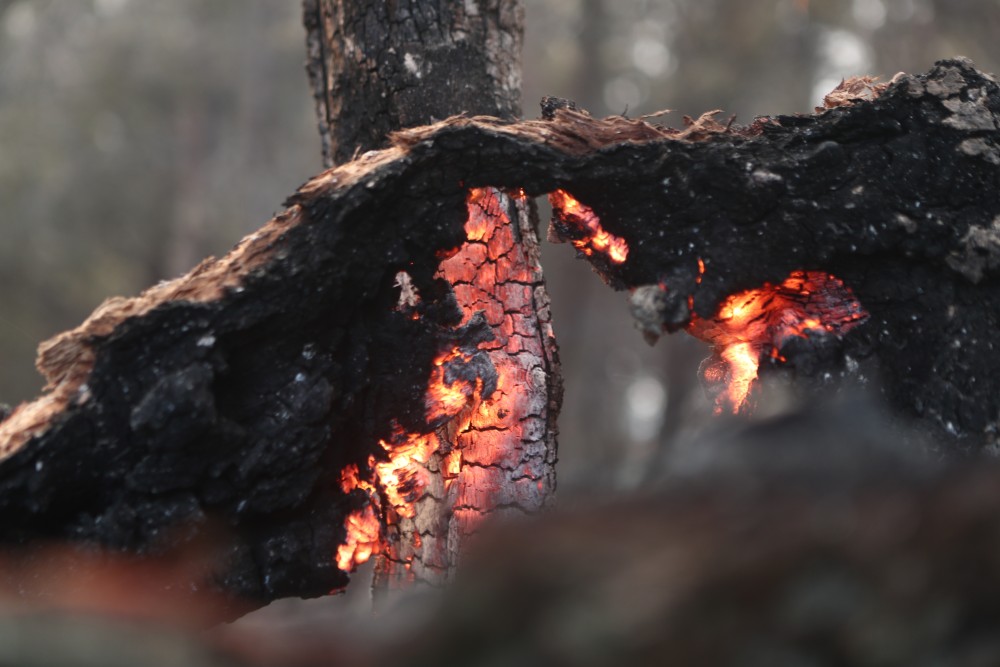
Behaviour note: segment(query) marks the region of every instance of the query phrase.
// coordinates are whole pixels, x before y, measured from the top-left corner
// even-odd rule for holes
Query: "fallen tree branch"
[[[933,426],[947,446],[974,448],[994,444],[1000,405],[1000,358],[993,345],[1000,305],[996,282],[1000,261],[997,115],[1000,105],[997,83],[964,61],[943,61],[926,75],[899,77],[877,97],[807,116],[761,119],[744,129],[703,118],[680,131],[622,118],[598,120],[566,108],[550,108],[551,119],[516,123],[462,117],[396,134],[394,146],[320,174],[289,199],[289,208],[220,260],[207,260],[189,274],[130,299],[108,300],[81,326],[42,345],[38,366],[49,382],[46,396],[16,409],[0,426],[0,539],[21,544],[42,538],[84,540],[138,552],[156,551],[180,523],[194,535],[213,518],[231,531],[215,577],[223,589],[258,599],[320,594],[347,582],[331,557],[344,539],[342,523],[357,501],[340,490],[338,477],[349,463],[363,463],[397,427],[426,433],[429,426],[422,396],[441,340],[475,351],[483,332],[463,319],[449,287],[435,276],[441,260],[464,242],[470,187],[522,188],[529,196],[564,189],[592,209],[607,232],[627,242],[628,260],[617,264],[597,252],[588,257],[615,288],[655,287],[659,292],[639,314],[647,330],[685,328],[694,317],[713,317],[725,297],[804,269],[832,272],[852,290],[870,318],[844,335],[838,360],[866,358],[880,372],[886,397],[899,416]],[[414,313],[399,308],[398,272],[405,271],[422,298]]]

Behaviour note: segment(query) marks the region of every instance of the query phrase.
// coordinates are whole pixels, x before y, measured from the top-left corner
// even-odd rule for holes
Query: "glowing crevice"
[[[869,315],[841,280],[825,272],[813,271],[794,271],[777,286],[766,282],[762,287],[733,294],[723,302],[712,319],[693,316],[687,330],[694,336],[711,343],[724,365],[707,364],[702,375],[710,386],[721,388],[715,398],[715,412],[745,413],[749,408],[748,399],[757,378],[760,359],[766,354],[780,363],[786,361],[779,352],[790,338],[826,334],[843,335],[866,319]],[[699,259],[699,280],[704,271],[704,263]]]
[[[479,516],[503,504],[492,497],[507,487],[489,476],[518,464],[522,435],[522,420],[536,413],[524,399],[522,390],[510,391],[510,387],[530,387],[530,372],[515,356],[523,350],[512,348],[516,339],[527,334],[518,331],[518,304],[532,304],[533,277],[509,259],[516,240],[499,192],[490,188],[469,190],[465,244],[441,261],[437,276],[450,282],[463,315],[463,325],[479,312],[493,331],[494,340],[481,342],[474,351],[452,346],[439,352],[432,365],[424,396],[426,432],[414,434],[395,427],[393,437],[379,442],[385,457],[368,457],[369,479],[364,479],[355,466],[348,466],[342,475],[341,488],[346,493],[363,490],[366,500],[345,519],[346,538],[336,554],[337,567],[348,572],[378,553],[383,567],[398,579],[416,577],[412,567],[419,558],[422,570],[443,571],[448,567],[440,552],[449,541],[448,521],[457,521],[460,535],[475,530]],[[486,354],[497,374],[496,385],[485,397],[482,377],[447,379],[452,364],[472,364],[474,354]],[[420,527],[420,504],[426,497],[439,504],[445,520],[430,523],[445,526],[443,534]],[[409,535],[410,544],[400,544],[402,534]],[[400,300],[403,307],[409,306],[413,299]],[[405,281],[397,280],[402,290]]]
[[[597,215],[592,209],[580,202],[564,190],[558,189],[549,194],[549,200],[557,217],[564,228],[568,230],[571,243],[581,252],[590,257],[596,253],[606,256],[613,264],[621,264],[626,261],[629,253],[629,246],[625,240],[608,232],[603,228]]]

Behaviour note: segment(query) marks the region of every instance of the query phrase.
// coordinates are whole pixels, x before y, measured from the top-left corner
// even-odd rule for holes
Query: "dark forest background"
[[[320,169],[320,146],[303,63],[304,45],[300,3],[268,0],[0,0],[0,402],[15,403],[35,396],[42,386],[33,364],[37,343],[78,323],[107,296],[135,294],[147,286],[186,272],[206,255],[220,255],[280,209],[283,198]],[[898,71],[923,72],[937,59],[962,54],[987,71],[1000,72],[1000,0],[526,0],[527,27],[524,60],[524,116],[534,117],[543,94],[572,98],[596,115],[641,115],[672,108],[659,122],[679,126],[682,116],[718,108],[744,122],[763,114],[808,112],[845,76],[870,73],[888,80]],[[650,349],[632,328],[623,296],[610,292],[568,248],[546,245],[543,252],[566,383],[561,429],[561,488],[596,485],[626,489],[639,483],[662,448],[697,430],[711,411],[695,377],[704,346],[685,336],[673,336]]]

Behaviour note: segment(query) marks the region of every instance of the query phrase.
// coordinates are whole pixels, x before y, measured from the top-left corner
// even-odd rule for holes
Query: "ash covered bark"
[[[625,265],[596,267],[617,287],[667,284],[655,320],[668,330],[687,324],[689,294],[697,314],[710,317],[724,296],[803,268],[833,272],[852,289],[872,318],[844,338],[844,355],[869,355],[882,375],[885,393],[900,417],[931,426],[949,447],[981,447],[995,442],[1000,362],[994,344],[998,313],[996,220],[1000,214],[997,119],[1000,95],[996,82],[964,61],[942,61],[926,75],[899,78],[878,97],[809,116],[775,118],[736,132],[703,120],[680,132],[619,118],[600,120],[558,109],[551,120],[511,123],[485,118],[460,118],[397,134],[393,147],[321,174],[289,198],[290,208],[219,261],[208,261],[181,279],[155,287],[136,299],[109,301],[80,327],[45,344],[38,364],[50,381],[50,393],[0,422],[0,537],[9,544],[42,538],[82,539],[148,552],[179,523],[197,529],[213,518],[233,534],[220,580],[228,589],[263,598],[324,592],[346,580],[329,558],[343,536],[339,523],[354,501],[339,492],[335,475],[348,462],[361,462],[394,419],[409,429],[426,428],[420,396],[441,340],[468,341],[479,332],[457,329],[461,315],[450,289],[435,277],[441,254],[462,244],[468,187],[524,187],[530,195],[564,187],[598,213],[605,228],[627,240],[631,251]],[[406,269],[423,297],[417,321],[400,313],[394,276]],[[699,256],[707,269],[697,284]]]

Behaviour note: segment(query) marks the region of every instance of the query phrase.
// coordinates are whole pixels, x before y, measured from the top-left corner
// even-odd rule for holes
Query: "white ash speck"
[[[413,75],[418,79],[422,77],[419,65],[415,57],[410,53],[405,53],[403,61],[404,65],[408,72]]]
[[[753,181],[759,184],[782,182],[783,181],[783,177],[771,171],[764,169],[757,169],[752,172],[751,177]]]
[[[859,366],[858,362],[854,358],[849,356],[845,356],[845,366],[848,372],[852,374],[857,372]]]

